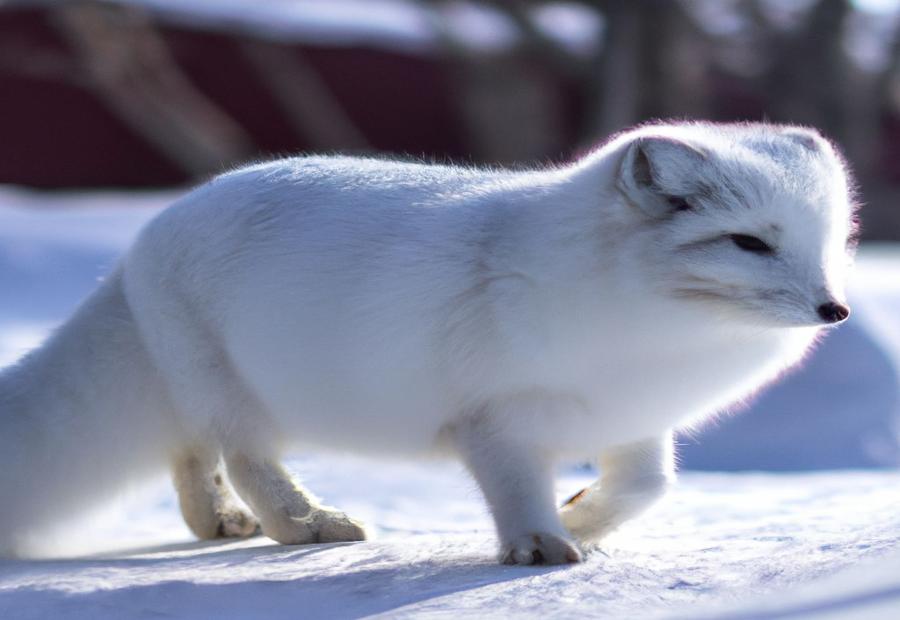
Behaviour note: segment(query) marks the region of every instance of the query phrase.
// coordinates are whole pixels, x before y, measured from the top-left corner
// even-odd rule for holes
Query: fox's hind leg
[[[228,474],[238,493],[260,520],[263,534],[283,544],[300,544],[363,540],[367,537],[364,526],[338,510],[320,505],[314,497],[297,483],[283,467],[271,458],[255,456],[240,452],[227,453],[225,458]]]
[[[248,537],[258,532],[259,524],[257,519],[236,504],[228,482],[220,465],[218,451],[202,447],[193,447],[182,452],[173,462],[173,476],[183,517],[188,526],[197,537],[204,540],[229,537]]]
[[[180,262],[168,266],[156,253],[156,243],[161,243],[151,225],[131,254],[126,270],[130,285],[126,289],[149,351],[164,375],[186,437],[213,436],[223,448],[227,476],[237,493],[259,520],[264,534],[284,544],[361,540],[365,538],[364,527],[340,512],[323,506],[292,480],[267,448],[277,442],[278,430],[270,419],[266,408],[236,370],[231,355],[223,343],[211,301],[195,296],[194,285],[205,279]],[[220,526],[217,515],[222,495],[216,482],[217,455],[194,454],[185,456],[176,466],[176,482],[188,525],[201,537],[213,537]]]

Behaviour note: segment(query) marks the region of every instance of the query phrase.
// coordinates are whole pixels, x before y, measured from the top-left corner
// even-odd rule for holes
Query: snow
[[[709,425],[699,437],[682,436],[681,462],[686,469],[737,470],[757,469],[794,471],[833,468],[898,466],[900,462],[900,376],[897,357],[885,346],[888,328],[899,321],[871,321],[878,307],[863,303],[872,296],[851,294],[855,319],[829,335],[802,367],[756,397],[746,410],[720,418]],[[900,307],[900,298],[892,306]]]
[[[251,0],[117,0],[122,3],[136,6],[174,23],[229,32],[239,32],[281,42],[299,41],[320,46],[371,47],[428,56],[446,51],[447,44],[470,53],[486,54],[507,52],[522,43],[523,33],[510,16],[486,3],[458,0],[433,6],[409,0],[269,0],[262,2]],[[538,31],[573,56],[584,58],[594,53],[602,42],[603,26],[602,16],[588,5],[565,1],[544,3],[529,9],[527,16]]]
[[[748,472],[685,472],[673,493],[651,512],[623,527],[580,565],[563,568],[508,567],[495,564],[492,525],[474,484],[457,464],[445,462],[374,462],[339,453],[294,455],[287,464],[324,500],[367,522],[376,538],[364,543],[286,547],[261,537],[235,542],[195,542],[181,520],[172,486],[165,478],[137,485],[120,499],[48,538],[51,560],[0,560],[0,618],[218,618],[501,617],[780,618],[900,618],[900,471],[894,469],[822,470],[802,473]],[[874,435],[892,450],[897,441],[897,400],[900,363],[900,249],[884,246],[863,251],[852,294],[855,328],[836,332],[810,360],[805,370],[788,378],[780,396],[764,396],[738,418],[742,430],[728,429],[729,419],[695,438],[682,438],[682,450],[737,470],[742,459],[761,468],[783,469],[772,454],[790,450],[791,442],[771,448],[772,430],[791,431],[791,416],[823,430],[798,460],[833,466],[824,456],[855,458],[871,454],[861,441],[839,444],[833,439]],[[10,362],[45,336],[103,276],[146,220],[174,198],[174,194],[42,194],[0,189],[0,364]],[[560,499],[585,486],[595,473],[570,467],[559,474],[558,493]],[[740,441],[741,433],[753,432],[755,420],[768,429],[758,442]],[[783,414],[769,421],[759,417],[780,406]],[[845,368],[854,368],[853,382],[839,382]],[[840,398],[829,414],[819,409]]]
[[[226,543],[193,542],[179,518],[172,491],[163,481],[93,520],[89,530],[120,550],[74,560],[0,562],[0,618],[140,618],[150,616],[204,618],[352,618],[386,613],[393,618],[497,615],[570,617],[577,612],[598,617],[692,617],[707,604],[731,605],[739,599],[770,600],[769,594],[832,572],[900,546],[900,515],[896,509],[896,493],[884,492],[900,484],[899,473],[735,474],[688,474],[666,502],[612,537],[582,565],[569,568],[520,568],[495,564],[491,525],[473,485],[457,466],[449,464],[379,464],[335,455],[291,460],[288,465],[325,498],[375,527],[376,540],[364,543],[282,547],[262,538]],[[590,474],[569,472],[560,480],[560,497],[590,482]]]

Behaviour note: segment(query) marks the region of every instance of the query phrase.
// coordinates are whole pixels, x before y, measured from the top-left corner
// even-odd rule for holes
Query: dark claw
[[[564,502],[561,507],[564,507],[575,503],[581,499],[586,493],[588,489],[584,488],[572,496]]]

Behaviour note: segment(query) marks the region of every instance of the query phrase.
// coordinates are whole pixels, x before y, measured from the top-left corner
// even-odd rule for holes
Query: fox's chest
[[[800,359],[813,339],[809,334],[776,333],[764,335],[715,339],[698,337],[680,342],[642,339],[627,342],[622,339],[611,338],[604,354],[595,356],[581,371],[576,400],[584,403],[583,410],[556,422],[564,449],[595,450],[599,447],[631,442],[659,435],[670,429],[694,425],[749,397]]]

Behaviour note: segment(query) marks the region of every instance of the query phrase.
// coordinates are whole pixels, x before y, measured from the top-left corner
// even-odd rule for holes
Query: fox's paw
[[[283,544],[303,544],[360,541],[366,539],[366,532],[364,526],[359,522],[352,519],[342,512],[329,508],[316,507],[312,509],[307,515],[300,517],[293,516],[278,520],[277,522],[263,523],[263,533],[273,539]]]
[[[594,512],[572,509],[567,506],[560,511],[560,520],[568,532],[581,544],[595,544],[615,530],[619,522],[613,518],[615,516],[601,511]]]
[[[511,565],[553,565],[582,562],[582,554],[575,543],[559,536],[547,533],[534,533],[520,536],[503,545],[500,555],[501,563]]]
[[[333,509],[321,509],[317,514],[318,541],[323,543],[330,542],[363,541],[368,537],[364,525],[360,522],[351,518],[344,513]]]
[[[255,535],[260,532],[260,524],[252,514],[240,508],[231,506],[223,506],[201,514],[186,512],[184,515],[186,524],[197,537],[202,540],[213,540],[225,538],[243,538]]]
[[[233,508],[217,514],[218,520],[218,525],[216,531],[216,538],[243,538],[256,535],[261,532],[260,525],[257,519],[248,512],[237,508]]]

